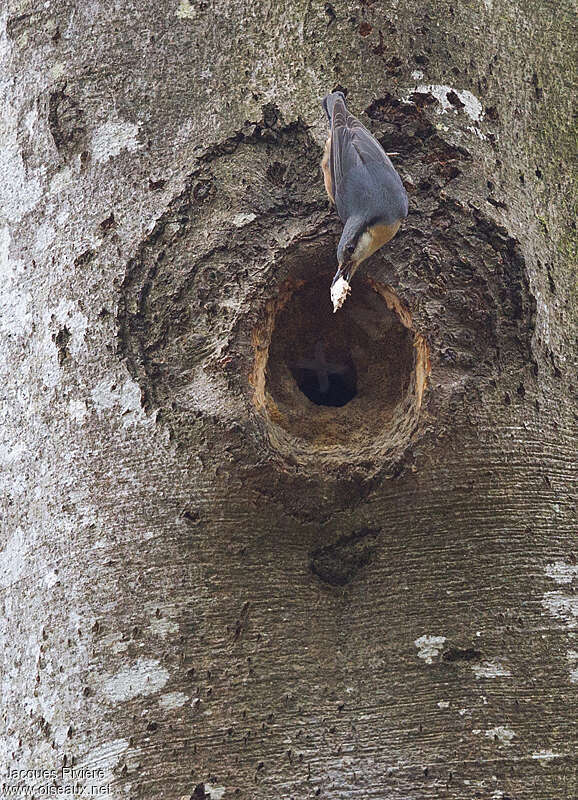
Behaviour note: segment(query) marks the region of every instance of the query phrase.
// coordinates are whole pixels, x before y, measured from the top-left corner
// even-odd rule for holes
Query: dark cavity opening
[[[351,401],[357,395],[357,374],[350,355],[339,352],[331,352],[322,340],[318,340],[315,345],[309,357],[299,359],[291,368],[291,372],[300,390],[310,401],[319,406],[342,407]]]
[[[281,429],[306,442],[316,451],[340,445],[351,448],[339,458],[349,458],[356,448],[364,452],[376,446],[376,437],[381,437],[384,448],[391,448],[411,434],[421,398],[425,365],[420,362],[420,377],[415,366],[423,355],[411,326],[411,317],[388,287],[373,286],[361,276],[356,276],[351,295],[339,311],[334,314],[329,294],[332,273],[319,271],[307,281],[302,281],[290,291],[280,293],[278,307],[272,308],[262,333],[263,343],[257,354],[257,367],[253,375],[257,401],[265,408],[273,441]],[[421,379],[418,396],[416,380]]]

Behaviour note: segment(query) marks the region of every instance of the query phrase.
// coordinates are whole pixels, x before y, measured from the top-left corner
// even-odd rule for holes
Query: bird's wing
[[[324,153],[321,164],[324,180],[325,188],[331,203],[335,204],[335,201],[333,192],[332,175],[330,166],[331,154],[331,133],[326,142]]]
[[[331,171],[333,191],[336,198],[343,195],[348,173],[357,168],[364,166],[371,170],[372,165],[382,169],[394,171],[393,165],[381,146],[373,136],[361,122],[348,112],[343,101],[340,99],[335,102],[332,119],[331,146]]]

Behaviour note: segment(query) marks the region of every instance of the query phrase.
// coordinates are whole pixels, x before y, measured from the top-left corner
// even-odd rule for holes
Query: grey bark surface
[[[578,579],[575,508],[575,284],[571,104],[575,57],[570,48],[571,4],[498,0],[253,3],[225,0],[36,2],[9,0],[0,8],[0,512],[1,781],[3,795],[15,784],[61,784],[63,766],[103,770],[80,781],[115,798],[322,798],[556,800],[577,796]],[[391,152],[410,195],[410,215],[396,238],[361,267],[340,317],[327,310],[340,226],[326,199],[319,167],[326,132],[319,99],[337,86],[348,92],[349,106]],[[346,369],[357,374],[358,396],[341,408],[317,407],[298,389],[300,364],[320,341],[346,355]],[[18,770],[57,770],[56,777],[12,776]]]

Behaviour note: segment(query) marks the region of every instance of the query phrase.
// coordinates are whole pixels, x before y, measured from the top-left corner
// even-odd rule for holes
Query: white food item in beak
[[[339,277],[331,287],[330,295],[333,306],[334,313],[342,306],[351,290],[350,284],[342,277]]]

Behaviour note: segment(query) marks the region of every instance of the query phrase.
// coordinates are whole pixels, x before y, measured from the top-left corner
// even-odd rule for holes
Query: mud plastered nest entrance
[[[363,464],[371,472],[399,459],[410,443],[417,428],[429,367],[428,350],[423,336],[412,328],[411,315],[391,288],[360,276],[354,283],[352,294],[342,308],[334,315],[329,297],[330,274],[320,274],[312,280],[287,282],[265,311],[263,323],[254,330],[253,341],[256,353],[252,380],[255,404],[264,417],[270,444],[293,462],[319,469],[320,465]]]

